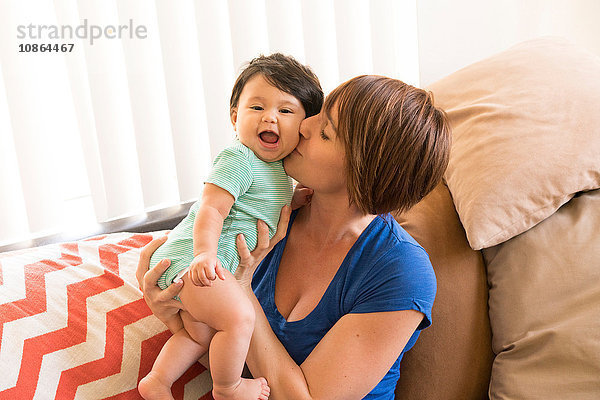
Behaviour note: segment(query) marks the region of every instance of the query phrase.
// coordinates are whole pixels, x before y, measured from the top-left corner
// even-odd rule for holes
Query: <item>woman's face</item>
[[[344,148],[336,133],[337,121],[337,107],[333,106],[330,121],[323,110],[318,114],[302,121],[300,125],[300,140],[295,150],[284,159],[284,168],[289,175],[304,185],[311,188],[317,192],[328,193],[347,191],[344,156]]]

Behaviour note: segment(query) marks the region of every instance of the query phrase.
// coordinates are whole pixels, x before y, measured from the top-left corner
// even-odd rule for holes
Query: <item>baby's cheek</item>
[[[299,123],[289,126],[289,127],[285,135],[286,147],[290,147],[290,151],[294,149],[297,145],[299,141],[300,137],[299,126],[300,128],[300,123]]]

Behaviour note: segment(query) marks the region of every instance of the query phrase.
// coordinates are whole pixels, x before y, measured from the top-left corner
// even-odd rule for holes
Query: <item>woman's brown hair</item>
[[[433,189],[440,181],[448,164],[451,141],[451,129],[445,113],[442,109],[435,107],[432,93],[409,85],[398,80],[380,76],[364,75],[353,78],[338,87],[325,99],[324,110],[329,120],[333,109],[337,107],[338,121],[334,128],[345,149],[345,155],[348,191],[351,203],[356,204],[364,213],[379,214],[394,211],[403,212],[409,209]]]

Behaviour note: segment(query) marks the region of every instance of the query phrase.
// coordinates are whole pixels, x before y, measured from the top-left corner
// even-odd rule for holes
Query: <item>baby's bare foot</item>
[[[270,389],[265,378],[261,378],[254,379],[246,379],[242,378],[239,383],[231,387],[226,387],[228,388],[213,386],[213,396],[215,400],[267,400],[270,393]]]
[[[151,372],[141,380],[138,386],[138,390],[141,396],[146,400],[174,400],[170,390],[170,387],[162,383],[155,373]]]

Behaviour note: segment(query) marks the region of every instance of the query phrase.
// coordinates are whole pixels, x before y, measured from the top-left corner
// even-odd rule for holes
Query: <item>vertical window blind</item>
[[[95,1],[79,0],[3,0],[0,20],[0,245],[65,231],[82,230],[91,225],[196,200],[213,159],[234,137],[229,118],[229,101],[232,85],[243,64],[258,55],[282,51],[311,66],[319,77],[326,93],[343,81],[360,74],[379,74],[394,77],[417,86],[419,82],[416,1],[384,0],[236,0],[222,1],[115,0]],[[19,52],[20,44],[74,44],[71,52]],[[52,27],[79,27],[86,24],[88,37],[48,37]],[[118,26],[143,27],[144,37],[131,36],[129,30],[119,38],[108,38]],[[104,36],[90,41],[91,25],[105,29]],[[18,37],[18,26],[25,27],[26,37]]]

